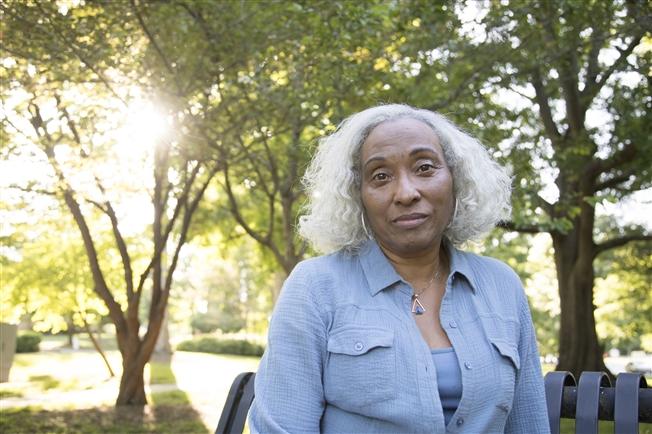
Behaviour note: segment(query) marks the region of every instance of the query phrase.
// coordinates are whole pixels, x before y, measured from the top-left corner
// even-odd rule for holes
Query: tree
[[[224,163],[218,181],[224,195],[218,196],[211,207],[216,215],[227,209],[240,229],[258,243],[287,275],[307,251],[308,246],[296,237],[294,229],[304,196],[300,186],[300,177],[314,142],[344,117],[348,105],[364,106],[374,95],[366,90],[375,87],[373,64],[364,62],[373,55],[368,47],[379,46],[387,8],[382,3],[326,2],[304,4],[293,2],[259,4],[227,2],[182,2],[138,4],[134,3],[134,10],[143,29],[156,49],[153,53],[158,60],[151,67],[163,78],[159,84],[161,92],[178,94],[192,115],[192,128],[199,136],[211,138],[211,152]],[[235,227],[230,221],[223,224],[227,231]],[[178,92],[178,83],[187,83],[182,93]],[[283,17],[282,23],[269,17]],[[194,72],[189,82],[188,71]]]
[[[638,240],[649,241],[652,237],[647,228],[621,225],[614,220],[605,232],[596,232],[596,206],[604,201],[616,202],[652,185],[652,145],[650,141],[649,86],[650,50],[649,27],[652,15],[644,1],[600,2],[570,1],[548,1],[507,4],[494,2],[458,30],[459,49],[448,62],[461,71],[465,65],[474,65],[457,80],[468,84],[466,92],[488,103],[473,115],[480,126],[496,126],[507,136],[495,152],[512,163],[515,171],[514,220],[502,223],[504,228],[525,233],[548,232],[552,240],[561,307],[558,369],[578,373],[585,370],[606,370],[595,326],[593,293],[596,259],[610,250]],[[496,104],[512,111],[511,115],[503,117],[493,110]]]
[[[142,41],[143,34],[129,32],[135,29],[133,22],[94,4],[82,5],[70,11],[58,9],[55,3],[17,3],[1,4],[5,48],[10,55],[3,81],[10,85],[2,104],[5,110],[3,129],[13,140],[3,149],[7,158],[32,158],[49,170],[39,178],[29,180],[21,189],[56,195],[72,216],[82,239],[95,293],[102,299],[115,326],[118,346],[123,359],[123,369],[116,405],[141,405],[146,403],[143,370],[154,349],[164,316],[181,247],[185,244],[193,215],[207,187],[220,168],[215,161],[201,157],[195,142],[181,133],[175,137],[158,136],[152,152],[146,152],[131,168],[151,167],[148,178],[138,178],[133,170],[127,179],[120,179],[110,162],[125,158],[116,149],[116,138],[109,133],[126,113],[125,106],[134,100],[134,82],[129,74],[120,74],[119,66],[138,53],[131,45],[122,46],[120,38],[125,36]],[[135,260],[122,224],[129,211],[120,199],[133,193],[141,201],[148,186],[151,196],[151,237],[145,247],[150,253],[142,265]],[[97,228],[88,221],[92,208],[104,215],[122,268],[123,278],[119,288],[111,284],[97,244]],[[140,320],[139,311],[143,294],[148,289],[151,299],[145,322]],[[166,117],[178,120],[180,115],[171,103]],[[40,35],[26,44],[25,33]],[[128,191],[129,182],[133,188],[141,192]],[[122,4],[110,4],[106,6],[120,8]],[[136,68],[127,71],[136,76]]]

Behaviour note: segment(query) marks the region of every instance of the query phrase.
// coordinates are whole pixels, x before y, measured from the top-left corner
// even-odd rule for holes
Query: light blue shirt
[[[268,345],[255,379],[255,397],[248,422],[252,433],[466,433],[549,433],[543,383],[535,337],[526,297],[518,276],[506,265],[496,260],[460,251],[447,244],[450,260],[450,269],[440,311],[440,319],[458,357],[462,376],[462,398],[450,422],[446,426],[438,390],[437,375],[430,350],[422,337],[410,310],[412,289],[397,273],[374,241],[369,241],[354,255],[341,252],[304,261],[297,265],[285,283],[270,322]]]

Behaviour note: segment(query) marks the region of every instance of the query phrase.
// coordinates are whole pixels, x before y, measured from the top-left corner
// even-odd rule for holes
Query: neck
[[[443,274],[444,262],[443,264],[444,254],[442,253],[444,249],[440,241],[436,246],[420,255],[407,257],[399,255],[387,249],[379,243],[380,248],[398,273],[402,278],[414,286],[418,286],[432,279],[435,273],[440,269],[440,274]]]

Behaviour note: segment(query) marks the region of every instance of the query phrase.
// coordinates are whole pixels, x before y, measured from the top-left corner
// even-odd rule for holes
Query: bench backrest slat
[[[639,402],[640,390],[647,388],[647,382],[642,374],[627,373],[619,374],[616,380],[616,395],[614,407],[614,417],[615,421],[614,432],[619,433],[627,434],[634,433],[638,433],[639,409]],[[652,408],[652,402],[644,403],[643,408]]]
[[[576,425],[576,433],[598,433],[598,424],[600,397],[600,387],[610,387],[610,381],[608,376],[602,372],[583,372],[580,377],[577,392]]]

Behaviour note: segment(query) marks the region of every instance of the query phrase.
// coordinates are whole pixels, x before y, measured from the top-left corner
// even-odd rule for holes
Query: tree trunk
[[[561,318],[559,344],[559,360],[556,370],[569,371],[578,379],[581,372],[586,371],[604,371],[610,373],[604,364],[602,347],[599,343],[595,327],[593,296],[594,273],[593,266],[593,253],[591,249],[583,249],[579,247],[581,235],[581,230],[575,229],[565,234],[552,234],[559,290],[561,313]]]
[[[67,346],[72,349],[74,349],[73,343],[73,339],[75,334],[75,327],[72,318],[72,316],[67,316],[65,321],[67,326],[66,332],[67,340]]]
[[[170,343],[170,339],[168,319],[168,315],[167,310],[164,314],[163,319],[156,343],[154,352],[158,355],[168,355],[172,354],[172,348]]]
[[[143,406],[147,404],[147,401],[144,384],[144,368],[147,360],[138,356],[138,352],[135,347],[131,355],[123,353],[123,372],[121,377],[118,396],[116,402],[116,406],[128,405],[135,406]]]

